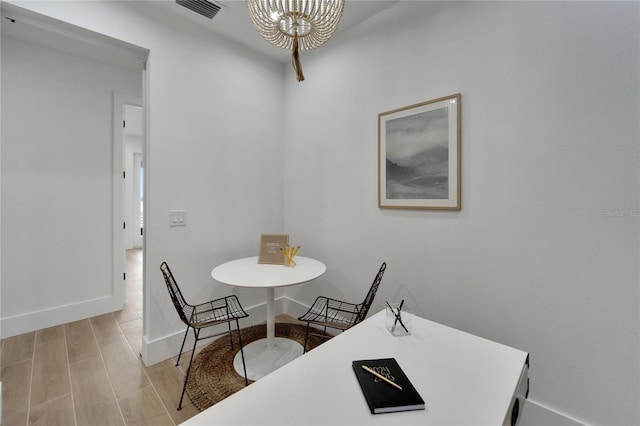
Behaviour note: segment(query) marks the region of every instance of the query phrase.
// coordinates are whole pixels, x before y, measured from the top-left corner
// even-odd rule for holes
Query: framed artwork
[[[260,249],[258,259],[258,263],[263,264],[284,264],[284,254],[280,249],[285,249],[289,241],[289,234],[280,235],[282,234],[261,234]]]
[[[461,135],[460,104],[461,94],[449,96],[412,105],[378,114],[378,208],[454,210],[461,210],[461,172],[460,141]]]

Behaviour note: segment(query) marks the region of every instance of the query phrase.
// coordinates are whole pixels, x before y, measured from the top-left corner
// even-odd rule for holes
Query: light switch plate
[[[182,226],[186,226],[186,210],[170,210],[170,218],[169,216],[170,221],[169,226],[172,227]]]

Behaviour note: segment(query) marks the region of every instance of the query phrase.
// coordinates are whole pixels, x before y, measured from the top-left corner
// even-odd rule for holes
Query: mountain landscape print
[[[431,199],[436,200],[449,198],[449,145],[448,141],[449,123],[449,112],[447,107],[432,110],[389,120],[386,123],[386,198],[390,200],[395,199]]]

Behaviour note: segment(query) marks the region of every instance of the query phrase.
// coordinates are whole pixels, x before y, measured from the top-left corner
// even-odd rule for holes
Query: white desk
[[[247,361],[247,373],[250,379],[256,380],[287,363],[302,353],[302,346],[293,340],[275,337],[274,293],[276,287],[295,285],[310,281],[322,275],[326,270],[326,266],[318,260],[297,256],[295,258],[296,265],[292,267],[270,264],[258,264],[258,257],[254,256],[235,260],[224,263],[214,268],[211,273],[213,279],[224,284],[238,287],[261,288],[266,289],[267,299],[267,342],[261,341],[254,342],[246,346],[244,350]],[[236,371],[242,371],[239,359],[236,366]]]
[[[528,354],[524,352],[418,317],[413,317],[412,336],[392,337],[385,327],[385,312],[382,311],[307,353],[269,375],[186,421],[183,425],[413,425],[511,425],[511,414],[516,401],[521,412],[528,387]],[[352,360],[381,358],[395,357],[426,403],[426,410],[371,415],[351,366]]]

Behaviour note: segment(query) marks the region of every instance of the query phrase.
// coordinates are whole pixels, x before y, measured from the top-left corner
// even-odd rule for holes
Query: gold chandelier
[[[277,46],[292,50],[292,63],[297,75],[298,82],[304,80],[299,54],[299,50],[309,50],[318,47],[326,42],[336,32],[344,7],[344,0],[246,0],[247,8],[252,24],[260,35],[269,42]]]

